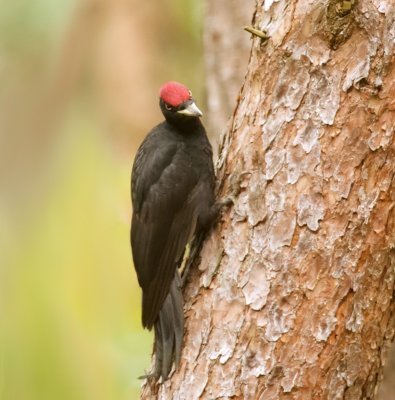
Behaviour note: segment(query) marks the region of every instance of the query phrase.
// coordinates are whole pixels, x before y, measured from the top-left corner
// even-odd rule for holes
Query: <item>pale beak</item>
[[[182,114],[187,116],[200,117],[203,115],[199,108],[198,108],[194,102],[193,102],[190,104],[184,109],[177,111],[177,113]]]

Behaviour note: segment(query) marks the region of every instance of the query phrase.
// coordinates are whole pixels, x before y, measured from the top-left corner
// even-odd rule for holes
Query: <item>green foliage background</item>
[[[83,3],[70,0],[14,0],[0,5],[0,314],[0,400],[138,399],[140,383],[137,377],[149,368],[152,334],[142,330],[140,323],[140,291],[133,270],[129,246],[130,202],[130,172],[134,154],[145,133],[160,119],[157,103],[158,86],[166,80],[177,79],[193,86],[196,97],[201,99],[202,87],[200,33],[200,4],[191,0],[148,1],[129,24],[139,23],[151,31],[148,36],[143,30],[137,41],[140,50],[125,47],[124,52],[135,51],[134,57],[144,57],[160,66],[152,74],[152,67],[146,71],[146,101],[139,103],[141,92],[132,94],[137,100],[125,122],[99,99],[107,96],[100,92],[100,78],[95,78],[95,57],[89,52],[97,45],[95,35],[100,34],[103,25],[97,24],[94,35],[88,31],[90,14],[85,15],[79,37],[83,42],[85,34],[90,40],[78,73],[70,81],[69,72],[73,60],[62,61],[62,47]],[[99,9],[102,17],[111,12],[111,7],[130,7],[125,1],[85,0]],[[142,76],[127,77],[137,85]],[[151,24],[152,19],[160,20],[162,24]]]

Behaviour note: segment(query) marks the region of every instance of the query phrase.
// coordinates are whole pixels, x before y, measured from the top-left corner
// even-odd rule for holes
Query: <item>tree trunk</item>
[[[378,400],[393,400],[395,391],[395,343],[393,343],[390,350],[385,367],[383,370],[383,381],[380,383],[378,395]]]
[[[250,24],[255,6],[255,0],[210,0],[205,2],[205,19],[203,39],[204,39],[205,55],[206,86],[208,90],[206,119],[208,123],[208,131],[213,142],[217,141],[219,135],[225,131],[227,122],[236,105],[236,100],[245,75],[251,48],[250,36],[243,32],[242,27]]]
[[[395,66],[394,62],[395,8],[390,1],[367,0],[351,1],[266,1],[257,5],[254,27],[266,31],[269,38],[266,42],[254,36],[252,53],[241,95],[221,148],[218,165],[221,198],[234,192],[235,204],[224,216],[207,239],[201,253],[201,264],[192,272],[185,293],[186,326],[181,366],[171,379],[162,384],[144,386],[142,398],[183,400],[229,398],[274,400],[281,399],[374,399],[387,348],[394,336],[395,221],[394,216],[395,192],[394,132],[395,114]]]

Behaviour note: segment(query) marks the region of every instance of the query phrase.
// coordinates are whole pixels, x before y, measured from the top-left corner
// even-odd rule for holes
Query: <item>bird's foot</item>
[[[217,203],[220,211],[223,211],[228,208],[235,205],[236,203],[236,197],[232,194]]]

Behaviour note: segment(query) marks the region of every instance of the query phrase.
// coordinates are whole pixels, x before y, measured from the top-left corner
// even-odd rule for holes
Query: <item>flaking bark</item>
[[[193,270],[184,294],[186,319],[184,346],[180,369],[162,385],[144,385],[143,399],[297,399],[374,399],[387,347],[394,337],[395,219],[395,143],[394,134],[395,112],[395,7],[391,1],[359,0],[345,13],[342,1],[265,1],[257,4],[254,24],[271,38],[264,43],[256,37],[244,85],[228,131],[224,137],[218,163],[221,196],[236,192],[235,205],[226,213],[205,242],[198,267]]]

